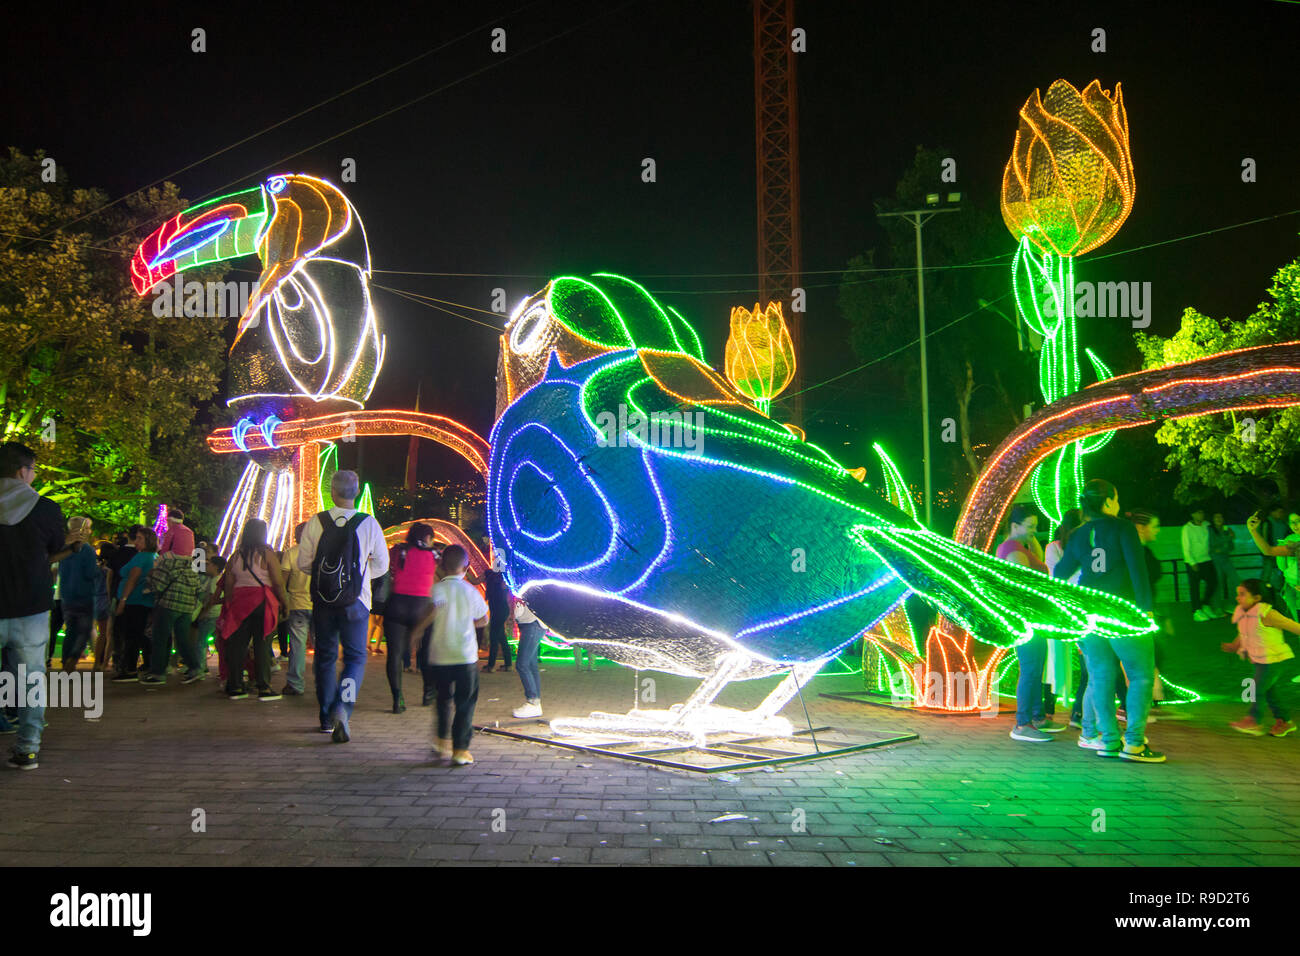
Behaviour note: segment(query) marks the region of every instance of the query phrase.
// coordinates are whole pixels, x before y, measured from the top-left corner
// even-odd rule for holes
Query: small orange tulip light
[[[770,302],[764,311],[757,302],[752,311],[739,307],[731,309],[730,332],[725,351],[725,369],[727,377],[737,390],[754,401],[763,414],[769,414],[771,400],[782,392],[794,378],[795,358],[792,340],[779,302]]]

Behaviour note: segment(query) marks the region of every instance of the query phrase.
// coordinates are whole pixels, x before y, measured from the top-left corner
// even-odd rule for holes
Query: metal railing
[[[1256,551],[1232,553],[1229,557],[1240,578],[1253,577],[1263,577],[1264,555]],[[1158,589],[1167,580],[1173,580],[1173,602],[1181,602],[1180,583],[1186,580],[1187,564],[1181,557],[1161,559],[1161,565],[1166,567],[1166,572],[1158,583]]]

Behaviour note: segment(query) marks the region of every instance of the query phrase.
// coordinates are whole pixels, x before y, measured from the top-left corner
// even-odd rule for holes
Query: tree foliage
[[[1175,494],[1179,501],[1192,502],[1207,488],[1231,495],[1241,492],[1260,500],[1270,495],[1274,484],[1282,497],[1289,497],[1295,468],[1300,461],[1300,408],[1291,408],[1211,415],[1165,421],[1156,432],[1157,442],[1170,448],[1165,461],[1181,475]],[[1146,368],[1189,361],[1225,351],[1300,339],[1300,258],[1280,268],[1268,289],[1269,300],[1260,304],[1248,319],[1213,318],[1188,307],[1183,313],[1179,330],[1168,338],[1142,333],[1134,334]]]
[[[140,235],[184,207],[174,184],[146,191],[101,211],[109,199],[101,190],[74,188],[59,168],[56,182],[42,182],[42,154],[27,156],[14,149],[0,161],[0,431],[6,440],[20,440],[39,452],[37,488],[61,502],[66,513],[86,513],[115,527],[149,515],[159,501],[185,502],[193,513],[221,486],[229,489],[231,463],[221,463],[208,452],[195,413],[217,393],[225,363],[225,318],[156,318],[151,308],[152,298],[139,299],[130,286],[128,262]],[[211,270],[192,279],[217,278],[220,270]]]

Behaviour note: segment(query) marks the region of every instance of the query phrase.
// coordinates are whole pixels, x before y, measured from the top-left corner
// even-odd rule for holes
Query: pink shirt
[[[259,588],[264,586],[269,588],[271,584],[270,575],[266,565],[263,553],[258,553],[254,558],[251,572],[237,553],[229,561],[226,573],[232,575],[233,584],[235,588]],[[256,571],[257,579],[252,575]]]
[[[1248,609],[1236,608],[1233,617],[1238,629],[1238,639],[1234,643],[1239,650],[1244,650],[1252,662],[1263,664],[1277,663],[1294,658],[1294,653],[1288,645],[1280,628],[1264,625],[1263,620],[1272,609],[1270,604],[1261,601]]]
[[[159,550],[160,554],[175,553],[190,557],[194,551],[195,545],[194,532],[180,522],[169,521],[167,529],[163,536]]]
[[[410,596],[430,597],[435,579],[437,556],[430,550],[425,550],[412,546],[406,548],[405,561],[402,565],[399,555],[400,544],[391,550],[389,564],[392,580],[392,593]]]
[[[1007,539],[998,547],[996,555],[999,559],[1010,560],[1011,553],[1018,551],[1023,553],[1027,559],[1028,566],[1043,573],[1047,573],[1047,565],[1019,541],[1014,539]]]

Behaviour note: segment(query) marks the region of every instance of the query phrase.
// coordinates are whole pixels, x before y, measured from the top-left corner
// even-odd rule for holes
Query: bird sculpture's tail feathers
[[[1006,648],[1039,636],[1072,641],[1093,634],[1108,638],[1136,636],[1157,630],[1155,623],[1134,604],[1106,593],[1056,580],[1025,566],[1008,562],[922,529],[858,525],[848,533],[862,547],[872,551],[917,594],[982,642]]]

